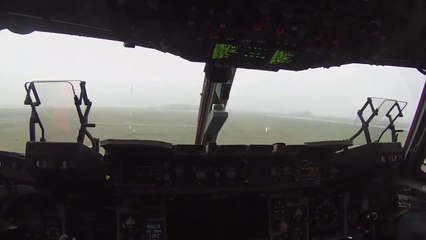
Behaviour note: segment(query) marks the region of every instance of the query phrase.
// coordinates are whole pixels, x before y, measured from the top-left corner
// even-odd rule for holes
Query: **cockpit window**
[[[158,140],[176,143],[193,143],[196,130],[197,114],[204,75],[203,64],[190,62],[173,55],[154,50],[137,47],[133,49],[123,47],[122,43],[117,42],[73,36],[37,32],[27,35],[18,35],[3,29],[0,33],[0,64],[2,68],[0,75],[0,150],[24,152],[25,144],[29,139],[28,125],[31,109],[24,105],[25,94],[24,82],[36,80],[82,80],[87,82],[88,97],[93,103],[88,121],[97,125],[89,131],[97,138],[145,139]],[[40,118],[46,123],[46,141],[75,141],[79,125],[70,89],[60,84],[54,85],[37,85],[41,101],[39,109]]]
[[[0,150],[24,152],[25,142],[29,140],[28,123],[31,109],[24,105],[25,92],[23,86],[25,82],[36,80],[82,80],[87,82],[88,97],[94,103],[88,121],[97,125],[89,131],[97,138],[143,139],[158,140],[174,143],[189,144],[194,143],[199,106],[204,74],[204,64],[190,62],[173,55],[139,47],[125,48],[118,42],[74,36],[36,32],[28,35],[17,35],[3,29],[0,33],[0,64],[3,68],[0,72]],[[267,144],[279,142],[295,144],[313,141],[350,139],[361,126],[356,114],[368,97],[388,98],[408,102],[403,118],[398,119],[395,125],[399,131],[399,141],[404,142],[416,109],[424,82],[424,76],[413,69],[352,64],[340,67],[313,69],[299,72],[285,71],[273,72],[238,69],[234,81],[227,107],[229,117],[218,137],[218,144]],[[47,122],[46,131],[47,141],[75,141],[79,124],[74,111],[72,96],[61,86],[42,86],[40,90],[41,105],[40,112],[42,120]],[[386,125],[386,119],[382,113],[372,125],[376,136]],[[362,143],[365,139],[361,136],[356,139],[356,144]],[[62,102],[69,97],[69,102]]]
[[[408,131],[415,114],[424,83],[424,76],[415,69],[396,67],[350,64],[339,67],[312,69],[299,72],[287,71],[272,72],[238,69],[234,81],[227,107],[230,113],[229,118],[225,124],[218,138],[218,142],[222,144],[231,143],[268,143],[283,142],[293,144],[298,144],[315,141],[338,140],[349,139],[361,128],[361,122],[356,113],[363,107],[368,97],[375,97],[373,102],[375,106],[380,106],[384,99],[394,99],[399,101],[401,106],[408,104],[403,111],[403,117],[397,119],[395,125],[399,136],[398,141],[404,142]],[[373,141],[379,139],[381,132],[390,124],[386,114],[391,108],[394,101],[385,101],[381,106],[377,115],[370,124],[371,137]],[[356,145],[365,143],[365,136],[361,135],[353,141]],[[390,137],[387,133],[382,137],[382,141],[391,141]],[[369,107],[364,110],[364,116],[372,115]]]

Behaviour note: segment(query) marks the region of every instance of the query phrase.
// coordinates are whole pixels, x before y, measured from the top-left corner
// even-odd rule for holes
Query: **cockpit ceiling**
[[[121,41],[127,47],[141,46],[155,49],[177,55],[190,61],[213,63],[217,65],[267,70],[301,70],[309,68],[336,66],[349,63],[359,63],[426,68],[426,0],[349,0],[345,1],[297,0],[199,0],[180,0],[174,1],[158,0],[89,0],[67,1],[41,0],[0,0],[0,29],[8,29],[13,32],[23,34],[39,31],[76,35]]]

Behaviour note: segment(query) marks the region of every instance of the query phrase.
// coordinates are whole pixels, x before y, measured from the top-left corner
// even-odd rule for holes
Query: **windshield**
[[[229,118],[225,124],[218,139],[218,143],[270,143],[281,142],[301,144],[306,142],[349,139],[362,126],[356,112],[361,109],[368,97],[390,98],[408,103],[403,112],[403,117],[398,119],[395,123],[397,129],[403,130],[399,135],[399,141],[404,143],[407,134],[414,117],[424,84],[424,76],[414,69],[396,67],[350,64],[339,67],[334,67],[327,69],[313,69],[297,72],[288,71],[270,72],[264,72],[252,70],[238,70],[234,82],[231,95],[227,108],[230,112]],[[378,115],[370,124],[373,140],[378,138],[381,132],[390,123],[384,116],[392,104],[386,103],[381,108]],[[359,136],[354,143],[359,144],[365,143],[365,136]],[[372,112],[367,108],[363,116],[368,116]],[[375,101],[376,106],[380,106],[380,101]],[[387,139],[382,140],[390,140],[387,134]]]
[[[204,64],[190,62],[173,55],[139,47],[126,49],[118,42],[72,36],[36,32],[28,35],[17,35],[4,30],[0,32],[1,67],[0,80],[2,87],[0,91],[0,150],[23,152],[29,137],[28,125],[31,107],[23,105],[25,97],[24,82],[36,80],[82,80],[87,82],[88,97],[93,103],[88,122],[97,124],[95,128],[89,130],[97,138],[145,139],[158,140],[179,144],[194,144],[198,111],[204,76]],[[405,132],[399,133],[399,141],[405,142],[406,134],[413,119],[424,83],[424,77],[414,69],[352,64],[340,67],[314,69],[298,72],[286,71],[272,72],[238,69],[234,81],[227,107],[229,117],[218,136],[219,144],[269,144],[279,142],[294,144],[315,141],[350,139],[361,126],[356,112],[363,106],[368,97],[389,98],[407,102],[403,118],[398,119],[395,126]],[[40,117],[46,124],[46,137],[48,141],[75,141],[78,133],[78,121],[72,97],[68,89],[60,85],[38,86],[42,104],[39,108]],[[387,125],[382,113],[372,125],[378,134]],[[356,144],[361,144],[365,139],[361,136],[356,139]]]

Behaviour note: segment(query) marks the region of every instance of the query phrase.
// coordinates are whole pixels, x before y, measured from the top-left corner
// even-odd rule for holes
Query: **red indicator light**
[[[279,34],[283,34],[284,32],[284,28],[283,27],[280,27],[276,28],[276,33]]]

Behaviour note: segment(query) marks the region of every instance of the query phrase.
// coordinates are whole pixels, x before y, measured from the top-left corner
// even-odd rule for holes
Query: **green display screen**
[[[293,60],[294,56],[295,55],[287,51],[281,50],[277,50],[272,57],[269,62],[269,64],[273,64],[274,65],[278,64],[282,64],[291,63]]]
[[[224,59],[229,58],[238,54],[238,47],[230,44],[216,44],[212,54],[212,59]]]

